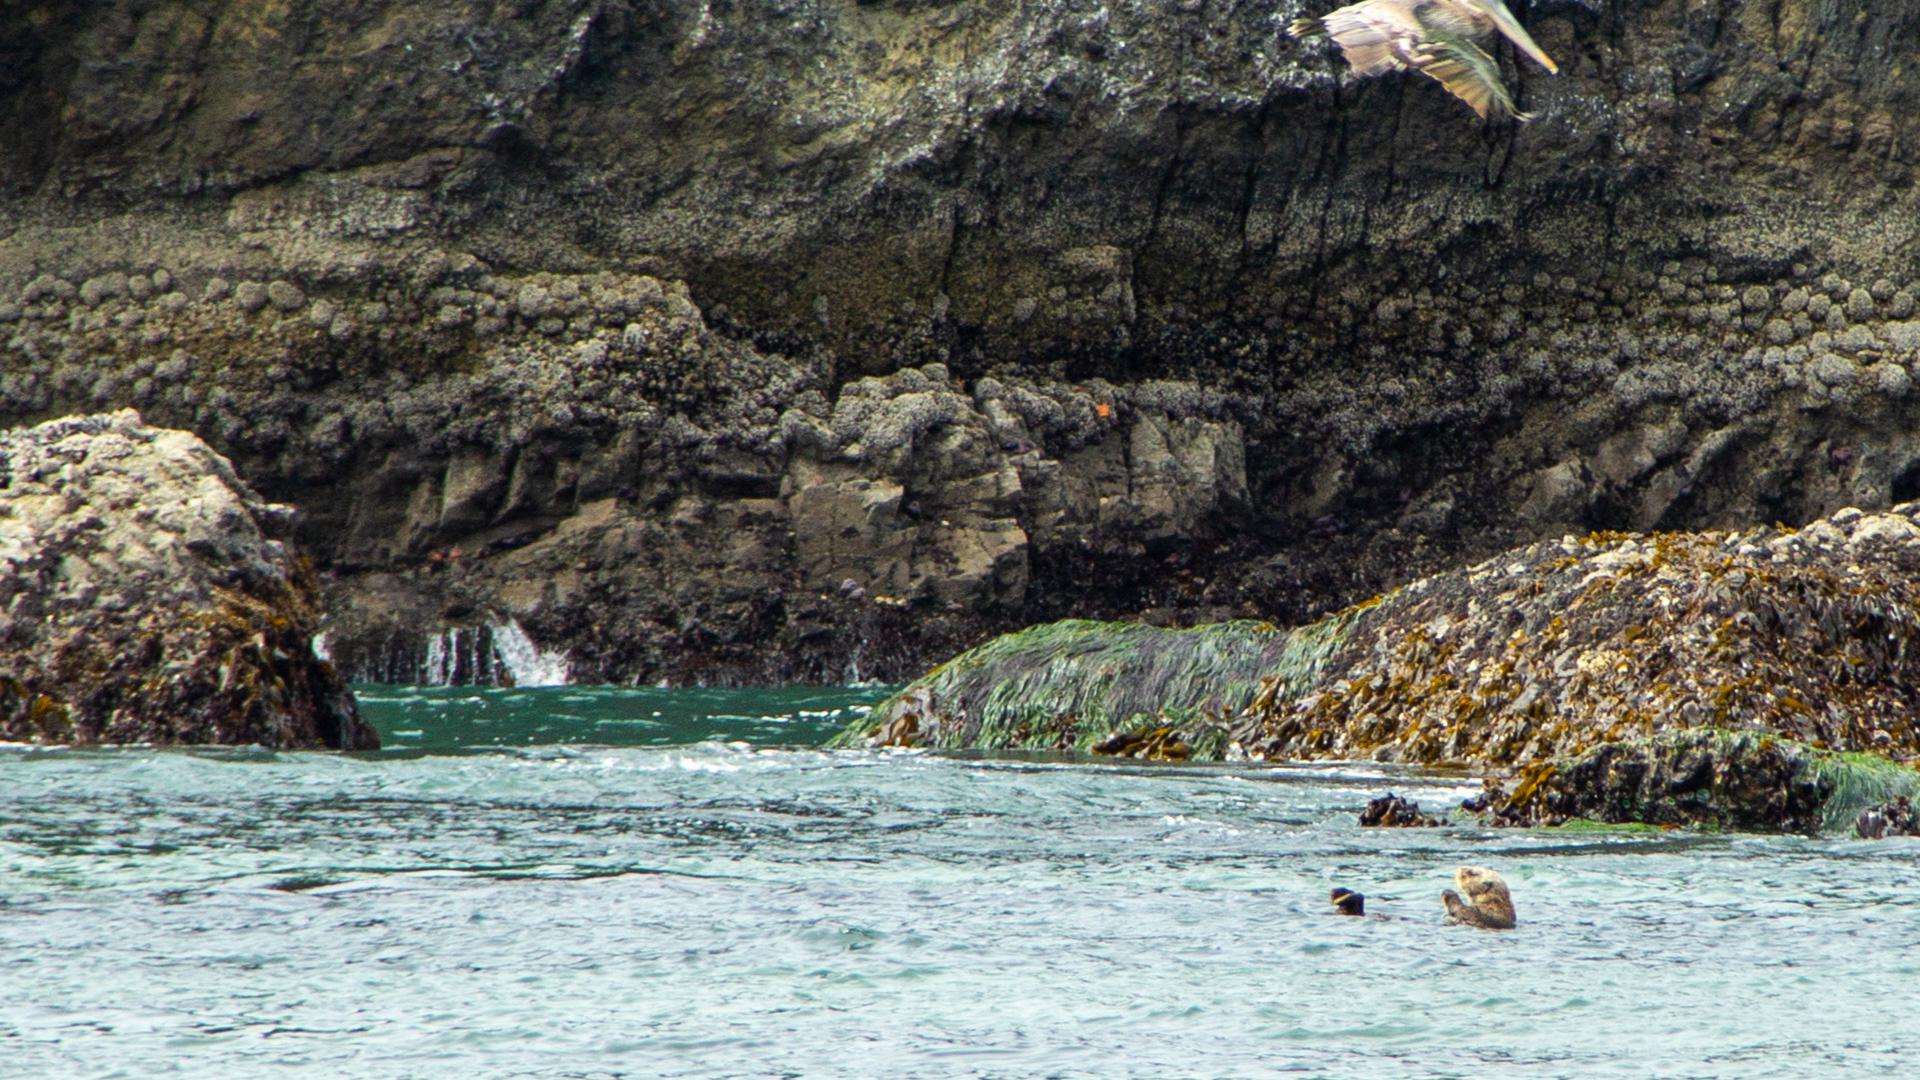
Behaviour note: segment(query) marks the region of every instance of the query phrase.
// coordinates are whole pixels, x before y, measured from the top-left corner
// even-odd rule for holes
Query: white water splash
[[[449,683],[451,675],[450,652],[447,641],[450,631],[428,637],[424,669],[419,681],[427,685],[445,685]]]
[[[510,617],[503,621],[489,624],[495,654],[501,666],[512,675],[515,685],[521,687],[567,685],[570,663],[565,653],[539,649],[517,621]]]
[[[483,684],[491,683],[490,659],[484,663],[480,653],[480,636],[474,627],[455,627],[444,628],[440,633],[427,638],[424,662],[418,681],[424,685],[442,686],[453,685],[456,681]]]

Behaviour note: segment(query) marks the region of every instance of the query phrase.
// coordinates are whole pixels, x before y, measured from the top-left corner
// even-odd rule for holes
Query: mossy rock
[[[1340,640],[1348,622],[1339,617],[1300,630],[1282,631],[1268,623],[1243,620],[1178,629],[1085,620],[1065,620],[1006,635],[958,656],[915,681],[838,735],[833,745],[860,745],[908,713],[916,716],[920,743],[947,748],[1089,750],[1115,732],[1138,727],[1172,726],[1193,759],[1218,759],[1226,755],[1229,741],[1220,719],[1241,713],[1264,694],[1293,693],[1313,678],[1322,657]]]

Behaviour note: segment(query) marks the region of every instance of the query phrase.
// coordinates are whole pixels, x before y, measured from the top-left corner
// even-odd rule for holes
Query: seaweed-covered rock
[[[312,570],[290,543],[291,510],[263,501],[235,475],[228,463],[192,434],[149,427],[132,411],[51,421],[33,428],[0,432],[0,739],[50,743],[258,744],[270,747],[378,748],[378,738],[329,664],[315,658],[310,640],[317,615]]]
[[[1182,631],[1082,622],[1038,627],[966,653],[919,680],[848,733],[853,739],[909,709],[932,727],[938,746],[1090,747],[1109,730],[1108,749],[1178,745],[1195,758],[1234,752],[1257,760],[1358,759],[1469,767],[1504,781],[1482,807],[1503,823],[1531,824],[1571,819],[1799,831],[1845,824],[1866,805],[1908,792],[1920,779],[1920,616],[1920,503],[1876,514],[1848,508],[1800,530],[1592,535],[1536,544],[1461,570],[1435,575],[1316,623],[1282,633],[1265,624],[1228,623]]]
[[[920,738],[931,746],[1003,749],[1080,749],[1127,756],[1168,756],[1167,747],[1178,745],[1177,755],[1217,759],[1224,744],[1220,720],[1310,680],[1319,654],[1343,618],[1287,633],[1265,623],[1239,621],[1173,630],[1144,625],[1067,620],[1003,636],[946,662],[880,705],[840,736],[843,743],[865,742],[909,713],[915,717]]]
[[[1592,745],[1677,729],[1716,727],[1784,736],[1819,749],[1867,751],[1906,759],[1920,754],[1920,528],[1913,519],[1920,506],[1910,504],[1872,515],[1849,509],[1797,531],[1771,528],[1742,532],[1598,534],[1535,544],[1470,567],[1416,581],[1362,612],[1322,665],[1324,676],[1309,692],[1250,711],[1233,732],[1251,756],[1275,758],[1361,757],[1510,769],[1573,757]]]

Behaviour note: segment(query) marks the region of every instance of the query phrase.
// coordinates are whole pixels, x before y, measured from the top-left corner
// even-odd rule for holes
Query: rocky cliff
[[[271,497],[297,503],[333,593],[335,654],[354,671],[406,677],[437,629],[514,615],[544,644],[569,649],[577,678],[752,680],[906,674],[993,629],[1074,613],[1171,621],[1250,615],[1295,623],[1449,561],[1568,530],[1798,522],[1846,504],[1872,509],[1920,493],[1916,398],[1920,119],[1920,9],[1888,0],[1697,4],[1564,0],[1515,8],[1562,75],[1501,63],[1531,124],[1485,128],[1428,79],[1347,80],[1335,59],[1280,34],[1301,3],[881,0],[244,3],[240,0],[24,1],[0,12],[0,423],[125,404],[206,437]]]

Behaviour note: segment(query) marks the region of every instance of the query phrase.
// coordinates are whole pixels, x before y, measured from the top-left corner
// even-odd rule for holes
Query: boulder
[[[1568,535],[1418,581],[1290,632],[1247,621],[1177,631],[1114,623],[1064,622],[1003,637],[936,668],[848,730],[851,743],[911,712],[924,742],[949,747],[1104,750],[1179,746],[1179,757],[1237,756],[1259,760],[1370,760],[1472,770],[1493,780],[1496,790],[1482,806],[1503,824],[1551,824],[1573,819],[1785,831],[1830,830],[1851,824],[1863,809],[1920,787],[1920,525],[1920,502],[1871,513],[1847,507],[1802,529]]]
[[[263,500],[235,475],[229,463],[193,434],[150,427],[130,411],[67,418],[0,433],[0,739],[39,743],[256,744],[272,748],[376,749],[379,739],[330,665],[313,654],[317,588],[308,560],[291,543],[292,510]]]

